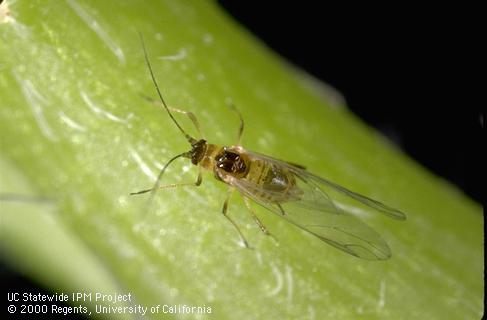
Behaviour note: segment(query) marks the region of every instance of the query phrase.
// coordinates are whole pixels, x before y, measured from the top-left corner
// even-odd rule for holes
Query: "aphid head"
[[[192,145],[192,149],[188,152],[188,156],[191,160],[192,164],[197,165],[202,159],[206,151],[207,146],[206,141],[207,140],[201,139],[197,141],[196,140],[190,145]]]
[[[222,152],[217,155],[215,159],[216,161],[216,167],[234,175],[244,175],[247,171],[248,166],[247,165],[243,155],[232,150],[229,150],[225,147]]]

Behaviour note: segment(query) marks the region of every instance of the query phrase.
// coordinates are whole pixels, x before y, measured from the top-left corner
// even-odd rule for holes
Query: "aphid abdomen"
[[[253,160],[251,163],[250,170],[245,178],[261,187],[261,189],[255,191],[255,196],[267,202],[275,203],[279,203],[292,200],[294,192],[292,192],[296,187],[296,183],[293,175],[284,168],[279,168],[268,162],[260,160]]]

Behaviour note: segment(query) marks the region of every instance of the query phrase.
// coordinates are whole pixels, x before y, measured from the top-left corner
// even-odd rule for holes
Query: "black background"
[[[263,2],[241,1],[218,1],[226,11],[273,49],[301,68],[334,87],[344,95],[350,109],[365,121],[380,130],[399,145],[404,151],[435,173],[448,179],[477,201],[481,200],[480,180],[482,117],[479,103],[474,97],[479,88],[480,70],[475,58],[479,57],[480,32],[480,20],[476,19],[474,8],[438,6],[385,5],[374,7],[369,3],[365,6],[349,5],[345,7],[319,1],[314,2],[322,5],[312,5],[306,2],[292,2],[274,1],[274,6],[262,7]]]

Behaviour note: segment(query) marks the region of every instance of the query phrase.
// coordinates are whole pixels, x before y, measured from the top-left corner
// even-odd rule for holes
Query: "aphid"
[[[270,234],[251,208],[250,199],[300,228],[314,235],[325,242],[356,257],[372,260],[384,260],[391,257],[390,249],[384,240],[371,228],[336,204],[324,190],[333,190],[381,212],[394,219],[405,220],[406,216],[403,212],[349,190],[337,184],[308,172],[304,167],[245,150],[240,144],[244,126],[243,118],[234,106],[233,108],[240,118],[240,126],[236,145],[224,147],[209,143],[203,139],[198,140],[189,135],[176,120],[171,111],[185,114],[189,117],[200,134],[198,121],[192,113],[168,107],[162,95],[152,69],[142,36],[141,41],[145,59],[152,80],[161,102],[169,116],[191,145],[191,150],[175,156],[165,164],[152,188],[130,194],[139,194],[151,192],[151,198],[158,189],[189,185],[198,186],[202,183],[202,169],[213,172],[216,179],[228,184],[228,193],[222,209],[223,214],[237,230],[244,244],[248,247],[248,243],[238,226],[227,213],[230,196],[236,190],[240,193],[253,219],[265,234]],[[192,183],[160,186],[160,181],[167,167],[175,160],[182,157],[190,159],[192,164],[198,167],[199,171],[196,182]]]

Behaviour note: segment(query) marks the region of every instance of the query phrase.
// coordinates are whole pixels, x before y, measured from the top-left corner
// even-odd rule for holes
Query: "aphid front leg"
[[[241,114],[234,104],[231,102],[229,102],[229,107],[235,112],[236,112],[240,120],[240,124],[238,133],[236,146],[240,146],[244,128],[244,122],[243,118]]]
[[[202,135],[201,128],[199,124],[199,122],[196,117],[192,112],[179,109],[169,106],[169,108],[171,111],[183,114],[189,117],[196,129],[199,136],[201,137]]]
[[[228,205],[229,200],[234,190],[234,188],[229,186],[226,199],[223,205],[222,212],[222,213],[235,228],[239,234],[241,239],[243,242],[246,248],[250,248],[246,239],[238,226],[235,222],[235,221],[230,218],[227,213]]]
[[[189,117],[191,121],[195,127],[199,136],[202,136],[201,129],[199,122],[193,112],[182,110],[171,106],[167,106],[170,111],[183,114]],[[150,97],[143,95],[142,96],[143,98],[152,104],[159,107],[163,106],[161,101],[153,99]]]
[[[161,186],[159,186],[156,190],[171,188],[189,186],[193,186],[197,187],[201,185],[202,181],[202,173],[200,168],[199,170],[196,182],[181,183],[173,184],[169,184]]]
[[[178,187],[191,186],[195,186],[197,187],[201,185],[202,181],[202,173],[200,168],[198,166],[198,174],[196,182],[186,183],[169,184],[161,186],[156,186],[150,189],[140,190],[142,191],[134,192],[130,193],[130,195],[136,195],[145,193],[150,192],[154,192],[161,189],[173,188]]]

